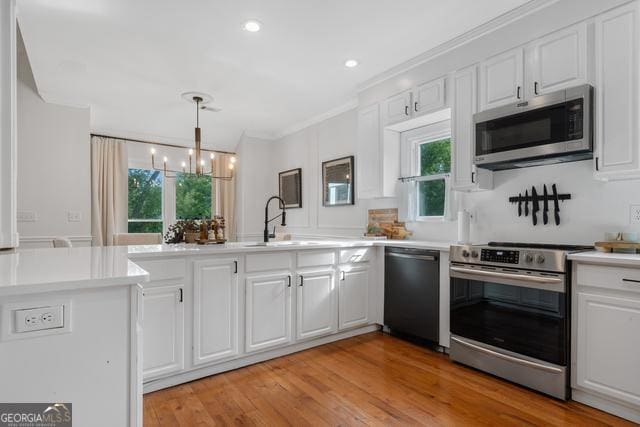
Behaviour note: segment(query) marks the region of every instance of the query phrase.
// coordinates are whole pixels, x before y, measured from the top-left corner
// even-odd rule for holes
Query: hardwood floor
[[[381,333],[377,332],[349,339],[145,395],[144,400],[144,427],[165,426],[255,425],[331,426],[346,425],[510,425],[516,426],[531,425],[634,425],[621,419],[575,402],[566,403],[552,399],[449,361],[448,357]]]

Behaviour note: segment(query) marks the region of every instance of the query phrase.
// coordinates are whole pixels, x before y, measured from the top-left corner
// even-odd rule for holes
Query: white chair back
[[[162,244],[162,233],[120,233],[113,236],[113,241],[114,245],[118,246],[135,245],[145,245]]]
[[[68,248],[72,247],[72,243],[71,243],[70,239],[69,239],[65,237],[55,237],[52,242],[54,248]]]

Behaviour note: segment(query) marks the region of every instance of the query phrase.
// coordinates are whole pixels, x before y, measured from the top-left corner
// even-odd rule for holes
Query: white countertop
[[[128,259],[127,247],[78,247],[70,248],[20,249],[14,252],[0,253],[0,296],[34,293],[46,291],[55,291],[132,284],[148,281],[148,273]]]
[[[608,253],[597,251],[590,251],[588,252],[583,252],[571,254],[568,257],[569,260],[579,262],[604,264],[625,266],[640,267],[640,254],[622,253]]]

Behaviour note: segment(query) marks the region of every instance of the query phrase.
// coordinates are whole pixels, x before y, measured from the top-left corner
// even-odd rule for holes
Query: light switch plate
[[[67,215],[68,222],[80,222],[82,218],[82,213],[79,211],[69,211],[68,210]]]
[[[14,325],[14,331],[17,333],[55,329],[64,327],[64,305],[54,305],[56,306],[51,306],[23,309],[15,310]]]

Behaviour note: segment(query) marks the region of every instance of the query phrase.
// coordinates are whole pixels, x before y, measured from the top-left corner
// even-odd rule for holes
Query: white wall
[[[17,222],[21,247],[40,246],[51,246],[51,237],[66,236],[71,238],[75,245],[89,245],[91,240],[90,149],[90,120],[89,109],[75,108],[45,103],[38,94],[21,36],[18,43],[18,68],[17,105],[18,137],[17,146],[18,156],[17,207],[18,213],[34,213],[38,220],[34,222]],[[81,217],[79,222],[69,222],[66,214],[70,211],[80,212]]]

